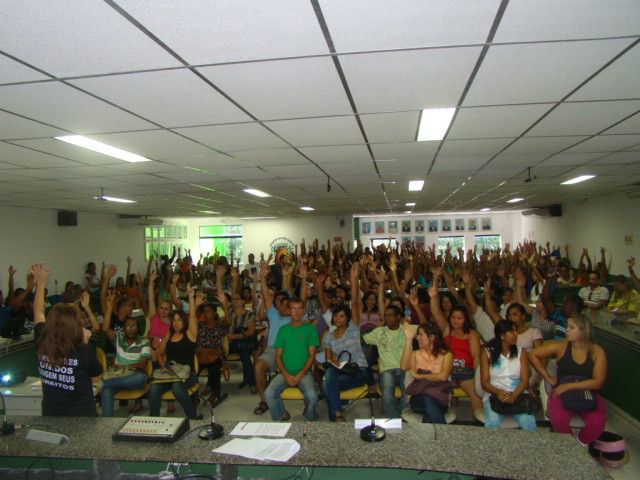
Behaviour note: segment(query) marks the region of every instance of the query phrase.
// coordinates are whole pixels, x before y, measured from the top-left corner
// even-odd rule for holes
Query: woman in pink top
[[[170,300],[161,298],[158,302],[158,305],[156,309],[156,296],[154,290],[154,284],[155,280],[158,276],[158,272],[154,271],[150,274],[150,280],[148,290],[148,315],[150,320],[149,337],[151,344],[151,355],[154,366],[158,366],[158,361],[157,354],[160,344],[168,332],[171,325],[171,320],[172,304]]]
[[[410,370],[415,380],[425,379],[434,382],[447,382],[453,366],[453,355],[444,341],[440,328],[435,323],[424,323],[418,326],[417,331],[418,350],[411,352],[414,335],[413,330],[408,323],[403,323],[402,328],[405,335],[405,344],[401,360],[401,369],[405,371]],[[423,423],[435,423],[442,424],[446,423],[444,415],[448,407],[441,405],[432,397],[427,394],[410,395],[409,404],[412,411],[423,414]]]

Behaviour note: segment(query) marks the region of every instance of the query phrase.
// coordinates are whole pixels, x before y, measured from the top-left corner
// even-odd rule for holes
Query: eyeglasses
[[[124,326],[125,331],[126,330],[131,330],[136,329],[139,327],[136,325],[126,325],[128,326]]]

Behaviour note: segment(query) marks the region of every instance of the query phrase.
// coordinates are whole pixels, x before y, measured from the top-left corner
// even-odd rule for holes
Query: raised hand
[[[87,312],[91,310],[90,303],[90,296],[89,292],[85,291],[83,291],[80,300],[81,305],[84,309]]]
[[[635,266],[635,258],[632,256],[627,260],[628,268],[631,269]]]
[[[111,278],[112,277],[117,273],[117,269],[116,265],[112,264],[108,265],[105,275],[107,278]]]
[[[9,276],[13,276],[17,272],[16,268],[15,270],[11,264],[8,270],[9,274]]]
[[[419,287],[413,287],[410,292],[409,299],[410,302],[413,307],[417,310],[419,307],[418,288]]]
[[[34,278],[38,285],[43,285],[45,284],[51,270],[51,268],[45,268],[44,263],[34,263],[28,270],[30,273],[31,278]],[[10,274],[13,267],[9,267]],[[14,274],[17,270],[12,270]]]
[[[411,340],[413,340],[414,336],[414,331],[409,323],[401,323],[401,327],[406,339]]]

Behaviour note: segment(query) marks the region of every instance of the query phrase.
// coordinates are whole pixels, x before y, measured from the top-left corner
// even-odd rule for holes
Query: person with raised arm
[[[77,306],[64,303],[54,305],[45,319],[44,313],[45,287],[51,269],[45,267],[44,263],[34,263],[29,270],[34,277],[37,285],[34,303],[34,340],[37,346],[38,372],[42,382],[42,416],[99,416],[95,405],[92,381],[102,374],[102,368],[96,357],[93,348],[87,344],[91,332],[82,328],[81,313]]]
[[[196,384],[198,380],[197,374],[194,370],[194,362],[198,332],[197,309],[203,302],[204,298],[202,292],[196,293],[189,284],[187,291],[190,313],[188,317],[183,310],[172,311],[172,322],[169,330],[159,348],[158,353],[158,359],[166,358],[166,362],[173,361],[181,365],[187,365],[191,368],[188,378],[183,381],[176,380],[170,383],[152,383],[149,393],[150,416],[160,416],[162,396],[167,390],[172,390],[173,394],[184,410],[186,416],[190,419],[202,419],[202,413],[198,416],[194,405],[187,389]]]
[[[160,278],[158,272],[154,270],[150,275],[150,280],[148,290],[148,305],[147,309],[149,321],[149,330],[148,334],[150,342],[151,352],[151,358],[154,363],[154,367],[160,365],[157,357],[157,353],[161,343],[164,339],[171,326],[171,315],[173,303],[169,300],[161,297],[156,298],[156,280]]]
[[[116,356],[113,364],[114,368],[125,367],[134,367],[137,371],[130,375],[114,378],[104,379],[102,389],[102,407],[103,417],[114,417],[114,396],[120,389],[136,389],[141,387],[146,380],[145,370],[147,362],[151,359],[150,343],[148,339],[139,334],[137,320],[130,318],[126,318],[123,330],[116,332],[110,328],[111,322],[111,313],[116,303],[115,292],[111,292],[107,300],[108,306],[104,316],[102,330],[108,339],[114,346],[116,350]],[[143,409],[142,399],[137,399],[134,406],[128,414],[135,414]]]
[[[549,319],[555,323],[555,339],[558,340],[565,338],[568,318],[573,315],[578,314],[584,309],[584,302],[580,296],[576,294],[572,294],[565,296],[561,308],[557,308],[551,293],[551,287],[558,274],[551,269],[547,274],[547,278],[540,296],[547,313]]]
[[[223,346],[223,340],[227,333],[225,326],[220,319],[215,306],[209,303],[204,303],[201,308],[205,320],[198,323],[198,340],[196,353],[198,357],[199,367],[201,371],[206,367],[208,371],[208,377],[206,386],[202,393],[203,396],[210,395],[207,400],[213,407],[226,398],[226,393],[223,397],[221,389],[221,371],[224,370],[227,375],[228,369],[226,362],[226,353]],[[217,298],[224,311],[225,317],[229,317],[229,312],[226,303],[226,297],[223,291],[219,291]]]

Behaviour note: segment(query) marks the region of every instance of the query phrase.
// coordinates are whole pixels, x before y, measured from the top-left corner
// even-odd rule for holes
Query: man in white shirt
[[[589,282],[588,286],[583,287],[579,292],[579,296],[584,300],[585,307],[590,309],[599,310],[603,308],[609,303],[610,293],[607,288],[600,285],[600,274],[596,271],[591,271],[588,276]]]

